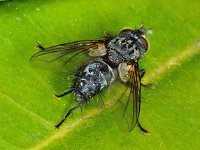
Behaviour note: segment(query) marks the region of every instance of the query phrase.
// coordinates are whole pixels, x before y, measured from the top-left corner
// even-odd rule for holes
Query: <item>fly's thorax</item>
[[[108,64],[101,59],[96,59],[96,60],[89,62],[83,70],[82,76],[80,79],[75,92],[75,96],[77,101],[86,100],[90,99],[90,98],[96,94],[105,87],[109,85],[116,79],[116,75],[115,70],[111,68]]]
[[[118,64],[122,62],[131,61],[138,62],[139,59],[142,58],[145,52],[148,45],[147,41],[144,37],[133,32],[128,31],[120,33],[121,34],[115,38],[111,40],[108,44],[108,57],[111,62]]]

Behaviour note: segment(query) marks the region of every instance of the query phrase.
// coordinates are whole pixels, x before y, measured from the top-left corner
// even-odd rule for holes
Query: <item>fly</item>
[[[122,116],[126,119],[128,126],[128,130],[131,131],[137,124],[143,133],[148,133],[148,131],[142,127],[139,122],[139,118],[141,102],[141,79],[145,72],[144,69],[139,69],[139,61],[144,55],[144,54],[148,49],[148,42],[146,38],[146,34],[151,34],[152,30],[146,30],[142,25],[140,28],[135,30],[131,29],[125,29],[120,32],[118,36],[114,37],[110,35],[101,40],[86,40],[67,43],[57,45],[45,48],[40,45],[36,46],[41,50],[34,55],[29,59],[32,60],[42,58],[47,55],[52,55],[51,59],[45,61],[51,62],[57,60],[59,60],[69,55],[69,57],[65,61],[66,63],[75,58],[79,54],[84,53],[89,56],[87,61],[82,65],[78,69],[74,77],[72,86],[69,90],[62,94],[55,96],[62,97],[73,92],[75,99],[78,103],[77,105],[72,108],[67,112],[65,116],[55,127],[59,128],[61,125],[72,112],[81,107],[94,96],[117,80],[121,80],[126,86],[126,89],[121,95],[117,101],[118,102],[122,103],[123,107],[123,112]],[[122,99],[125,95],[124,93],[129,90],[129,93],[124,104],[123,104]]]

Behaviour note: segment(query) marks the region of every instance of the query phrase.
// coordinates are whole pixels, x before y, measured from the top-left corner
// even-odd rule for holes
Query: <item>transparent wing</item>
[[[138,64],[133,64],[135,65],[132,65],[128,72],[129,78],[129,79],[126,86],[124,88],[120,88],[122,89],[121,94],[117,100],[114,107],[117,109],[115,113],[116,113],[115,116],[116,117],[118,118],[118,122],[120,122],[120,128],[130,131],[139,123],[138,119],[139,119],[140,110],[141,100],[141,81],[139,73],[139,69]]]
[[[53,46],[45,48],[40,45],[37,45],[37,46],[40,50],[40,51],[33,55],[30,59],[31,60],[41,60],[49,62],[52,62],[56,60],[59,60],[67,62],[69,61],[78,55],[82,53],[84,53],[94,57],[97,56],[102,56],[106,54],[106,50],[104,42],[106,42],[103,40],[86,40],[82,41],[78,41],[70,43],[66,43]],[[70,54],[71,54],[69,57],[67,56]]]
[[[138,122],[140,110],[141,100],[141,81],[139,73],[139,69],[138,64],[136,64],[132,66],[131,70],[129,70],[130,74],[130,80],[128,82],[130,88],[130,92],[128,96],[128,99],[124,108],[123,118],[124,117],[125,117],[127,121],[128,125],[128,128],[130,132],[135,126]]]

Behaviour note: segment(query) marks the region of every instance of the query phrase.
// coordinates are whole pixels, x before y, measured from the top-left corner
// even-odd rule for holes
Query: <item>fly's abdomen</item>
[[[77,101],[88,100],[93,96],[99,92],[101,90],[112,83],[115,80],[116,76],[115,70],[111,68],[108,64],[101,59],[99,59],[91,62],[84,68],[82,76],[79,81],[75,91],[75,96]]]

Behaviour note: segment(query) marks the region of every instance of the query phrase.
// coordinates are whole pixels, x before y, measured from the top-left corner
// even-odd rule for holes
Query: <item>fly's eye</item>
[[[148,41],[143,37],[141,37],[139,38],[143,45],[146,52],[148,49]]]
[[[120,33],[120,34],[126,32],[126,33],[129,32],[133,32],[133,30],[131,29],[123,29]]]

